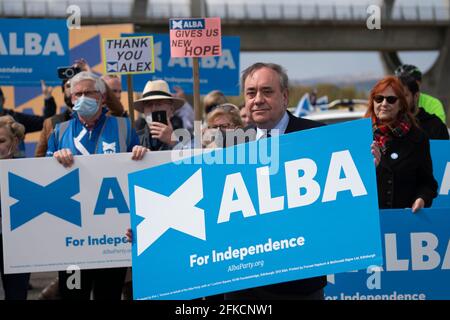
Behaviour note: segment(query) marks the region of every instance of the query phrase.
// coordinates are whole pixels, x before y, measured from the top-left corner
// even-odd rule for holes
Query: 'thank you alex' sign
[[[106,73],[111,74],[130,74],[153,73],[155,68],[154,63],[154,53],[153,36],[142,36],[140,37],[128,37],[108,39],[103,39],[103,49],[105,68]]]

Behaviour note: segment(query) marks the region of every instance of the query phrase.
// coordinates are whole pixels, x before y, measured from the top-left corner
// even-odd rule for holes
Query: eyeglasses
[[[397,96],[391,96],[376,95],[373,99],[378,103],[382,103],[386,98],[387,103],[391,104],[395,104],[393,103],[397,102],[398,98]]]
[[[100,92],[97,90],[93,90],[89,91],[88,89],[88,91],[72,93],[72,96],[74,96],[78,98],[79,98],[84,95],[88,97],[95,97],[96,94]]]
[[[213,125],[208,126],[209,129],[221,129],[223,130],[228,129],[232,129],[233,127],[233,125],[229,123],[225,123],[227,124]]]

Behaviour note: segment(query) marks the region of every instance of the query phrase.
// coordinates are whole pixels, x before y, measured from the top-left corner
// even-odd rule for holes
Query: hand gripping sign
[[[184,18],[182,19],[170,19],[170,30],[171,52],[171,57],[195,57],[218,56],[222,55],[221,30],[220,18]]]
[[[68,169],[63,167],[52,158],[35,158],[4,160],[0,161],[1,212],[4,262],[5,273],[61,271],[72,265],[77,265],[80,269],[111,268],[129,266],[131,262],[130,245],[125,236],[126,229],[130,226],[127,176],[130,173],[171,161],[177,156],[170,151],[148,153],[142,161],[133,161],[129,153],[75,156],[74,166]],[[183,194],[175,194],[169,198],[183,201]],[[185,155],[182,151],[179,156],[191,156],[191,150]],[[179,227],[184,232],[192,229]],[[192,235],[202,236],[193,230]],[[186,206],[190,204],[190,200],[186,199]],[[198,219],[191,223],[197,223]]]

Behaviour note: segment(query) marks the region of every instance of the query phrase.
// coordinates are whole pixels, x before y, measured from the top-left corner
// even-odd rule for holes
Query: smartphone
[[[152,121],[155,122],[159,122],[168,125],[167,115],[166,111],[155,111],[151,113],[152,117]]]
[[[57,69],[58,77],[61,79],[69,79],[76,75],[77,73],[81,72],[81,69],[82,68],[69,66],[70,67],[58,67]]]

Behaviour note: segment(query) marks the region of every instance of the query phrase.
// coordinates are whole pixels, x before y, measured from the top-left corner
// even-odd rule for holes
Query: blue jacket
[[[93,129],[89,130],[83,125],[76,114],[68,121],[57,124],[48,142],[47,156],[52,156],[55,151],[67,148],[71,150],[74,155],[102,154],[109,153],[130,152],[134,146],[139,144],[139,140],[137,135],[128,118],[117,117],[106,115],[107,110],[105,108]]]

